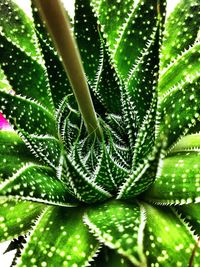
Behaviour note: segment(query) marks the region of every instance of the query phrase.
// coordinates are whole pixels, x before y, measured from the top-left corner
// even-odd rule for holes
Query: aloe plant
[[[106,0],[76,0],[74,22],[72,26],[76,38],[92,100],[102,132],[101,138],[89,132],[79,110],[80,106],[77,102],[59,56],[34,5],[32,5],[32,20],[11,0],[4,0],[0,4],[0,111],[15,130],[5,129],[0,131],[1,156],[0,161],[0,242],[24,235],[26,243],[19,246],[18,252],[13,262],[13,266],[65,266],[76,267],[83,266],[128,267],[132,266],[143,267],[200,266],[200,256],[198,246],[198,237],[200,233],[200,161],[199,152],[200,148],[199,53],[199,4],[197,0],[181,0],[169,17],[165,20],[165,1],[145,0],[110,1]]]

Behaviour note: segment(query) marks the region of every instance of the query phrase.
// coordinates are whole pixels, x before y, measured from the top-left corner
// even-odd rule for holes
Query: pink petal
[[[5,129],[12,129],[12,128],[8,121],[4,118],[2,114],[0,112],[0,130]]]

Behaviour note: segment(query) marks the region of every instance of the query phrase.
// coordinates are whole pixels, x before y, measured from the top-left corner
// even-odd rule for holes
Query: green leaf
[[[187,82],[174,87],[162,101],[160,105],[160,112],[161,110],[160,119],[161,122],[158,128],[158,132],[161,137],[165,137],[167,140],[167,146],[169,147],[175,144],[179,138],[187,133],[191,129],[197,126],[199,121],[200,107],[198,100],[199,94],[199,78],[195,80],[189,78]]]
[[[107,118],[106,116],[106,121],[107,125],[105,125],[106,128],[110,128],[109,129],[108,135],[110,132],[110,138],[112,138],[113,142],[122,146],[128,146],[127,143],[127,133],[125,128],[125,124],[123,120],[122,116],[114,114],[108,114]]]
[[[87,227],[83,224],[82,219],[83,209],[78,210],[72,208],[68,209],[60,207],[49,207],[40,217],[32,230],[27,243],[22,251],[22,255],[18,262],[17,266],[55,266],[57,265],[62,266],[88,266],[88,264],[96,254],[99,248],[99,242],[88,232]]]
[[[153,207],[149,205],[145,204],[144,205],[146,211],[147,219],[145,230],[144,241],[145,253],[147,258],[147,262],[148,266],[152,265],[153,266],[167,267],[176,266],[188,266],[192,252],[198,239],[196,238],[186,223],[175,213],[173,209],[165,207]],[[200,254],[196,253],[195,257],[195,261],[193,266],[198,266],[200,259]]]
[[[161,74],[159,83],[158,90],[160,96],[159,101],[160,122],[159,132],[160,136],[167,136],[167,143],[168,147],[175,143],[181,136],[186,134],[191,127],[195,126],[195,125],[199,119],[199,110],[200,110],[198,101],[199,89],[199,52],[200,44],[196,43],[181,55]]]
[[[124,123],[124,129],[127,133],[128,138],[127,142],[130,147],[132,148],[134,147],[138,129],[138,123],[139,119],[136,108],[135,108],[134,104],[131,100],[130,96],[126,89],[127,88],[122,88],[122,120]]]
[[[94,177],[96,172],[95,170],[96,170],[99,160],[101,149],[101,145],[97,138],[90,138],[90,136],[88,136],[81,142],[80,147],[78,141],[75,149],[76,150],[77,150],[79,154],[83,164],[89,173]],[[92,179],[94,179],[93,177]]]
[[[162,151],[162,144],[158,144],[160,145],[154,147],[152,152],[148,154],[148,156],[147,157],[143,159],[143,162],[138,164],[137,168],[133,169],[130,173],[128,177],[125,181],[120,187],[118,192],[117,199],[131,199],[134,197],[139,195],[149,188],[150,185],[153,184],[154,180],[155,180],[159,162],[161,157]]]
[[[0,90],[4,90],[7,91],[11,90],[11,87],[7,79],[7,77],[6,77],[4,72],[2,68],[0,66]]]
[[[27,201],[18,200],[14,200],[0,197],[0,206],[1,204],[0,213],[0,242],[7,240],[9,240],[14,237],[17,237],[18,235],[26,233],[31,227],[34,223],[36,219],[41,213],[45,206],[44,204]]]
[[[200,149],[200,133],[197,133],[193,134],[189,134],[179,139],[177,143],[168,151],[172,153],[185,152],[196,151],[197,153]]]
[[[183,51],[188,50],[189,47],[194,44],[198,37],[199,26],[200,20],[199,13],[200,9],[199,8],[199,4],[198,0],[186,1],[188,0],[181,0],[175,8],[168,18],[166,22],[164,35],[163,42],[161,50],[161,55],[160,66],[161,70],[167,67],[167,65],[174,61]]]
[[[97,238],[101,242],[107,246],[116,250],[120,254],[127,257],[131,262],[137,266],[141,266],[139,265],[146,262],[143,253],[143,231],[145,224],[145,216],[144,212],[139,205],[135,201],[131,204],[125,203],[118,201],[113,201],[94,207],[96,208],[89,208],[84,218],[85,223],[87,224],[91,231]]]
[[[200,235],[200,204],[190,204],[188,205],[176,206],[176,210],[180,213],[182,218],[191,226],[195,233],[195,234]]]
[[[130,97],[130,98],[134,105],[137,112],[138,118],[138,124],[141,125],[147,112],[151,107],[156,90],[157,83],[158,77],[158,66],[159,64],[158,59],[159,37],[159,29],[157,28],[152,34],[140,56],[132,67],[129,73],[128,79],[126,81],[126,88]]]
[[[64,97],[69,94],[72,93],[72,89],[60,59],[57,52],[56,52],[53,44],[49,35],[46,30],[46,28],[40,18],[40,16],[37,9],[34,5],[33,1],[31,1],[32,3],[32,13],[36,30],[36,34],[40,45],[44,60],[44,62],[48,76],[52,97],[54,104],[55,107],[57,108]]]
[[[95,10],[97,14],[103,35],[105,37],[113,59],[116,66],[121,77],[126,78],[130,70],[136,62],[141,56],[155,27],[157,27],[157,1],[135,1],[131,0],[127,1],[115,1],[115,3],[105,0],[100,1],[94,0],[92,1]]]
[[[75,10],[74,27],[74,31],[77,42],[80,52],[85,72],[91,86],[94,84],[100,61],[100,57],[101,43],[100,39],[98,26],[97,19],[94,15],[89,0],[75,0]]]
[[[60,161],[60,157],[62,156],[63,152],[63,146],[61,142],[59,140],[52,136],[48,135],[35,135],[33,134],[31,135],[26,132],[21,130],[19,133],[22,138],[29,149],[32,153],[36,157],[44,164],[46,164],[51,167],[55,169],[57,169],[59,165]]]
[[[37,43],[34,29],[33,24],[31,20],[15,2],[11,0],[6,0],[0,3],[0,17],[1,15],[0,23],[2,28],[1,29],[1,33],[6,36],[9,41],[16,44],[16,46],[21,47],[24,52],[33,58],[37,59],[41,56],[39,52],[39,49]]]
[[[109,146],[109,153],[111,161],[115,161],[117,163],[114,165],[118,165],[122,170],[117,174],[121,176],[121,178],[119,177],[115,180],[118,185],[121,183],[124,178],[124,172],[125,172],[129,171],[131,164],[131,157],[130,148],[128,145],[127,135],[124,122],[122,117],[118,115],[113,114],[109,114],[107,118],[108,124],[105,125],[105,129],[108,130]]]
[[[155,94],[154,93],[153,98],[151,104],[148,110],[146,110],[146,114],[139,128],[134,146],[133,156],[132,163],[132,170],[135,170],[138,166],[139,164],[143,164],[145,160],[152,152],[155,146],[155,139],[156,119],[157,99],[157,95]]]
[[[61,181],[56,178],[56,174],[50,168],[43,166],[38,165],[30,163],[21,168],[15,173],[11,177],[0,184],[0,196],[12,196],[18,199],[32,200],[34,201],[65,206],[74,206],[76,201],[74,199],[69,193],[66,187]]]
[[[102,47],[100,64],[96,76],[94,85],[92,87],[94,94],[99,100],[105,108],[108,113],[120,114],[121,112],[121,89],[122,85],[121,84],[118,76],[113,66],[112,65],[110,57],[108,52],[104,44],[104,42],[102,39]],[[115,101],[112,100],[114,99]]]
[[[192,202],[196,203],[200,202],[200,179],[199,162],[200,140],[200,134],[183,137],[171,151],[163,161],[160,171],[159,175],[152,186],[149,188],[145,194],[145,198],[152,202],[160,204],[188,204]]]
[[[112,161],[116,161],[116,164],[114,164],[119,166],[119,169],[122,169],[121,171],[119,170],[119,173],[120,177],[115,177],[118,179],[115,179],[116,182],[119,186],[124,179],[124,177],[126,177],[125,173],[126,173],[129,171],[130,167],[130,148],[126,146],[122,146],[119,144],[113,142],[111,145],[111,151],[110,149],[111,157]]]
[[[64,97],[59,105],[59,106],[56,112],[56,119],[58,127],[58,131],[60,136],[61,137],[67,151],[71,151],[72,148],[75,142],[79,135],[81,130],[80,130],[82,123],[80,112],[78,111],[78,107],[77,105],[74,101],[74,96],[70,94]]]
[[[173,62],[165,69],[160,73],[159,83],[158,88],[159,95],[162,97],[164,94],[164,97],[169,94],[172,90],[183,82],[187,84],[189,80],[193,79],[194,80],[199,77],[199,69],[200,43],[196,42],[195,44],[191,46],[185,51]]]
[[[160,136],[168,136],[168,146],[174,144],[180,136],[185,135],[191,127],[194,127],[199,118],[198,94],[199,72],[199,51],[200,45],[197,39],[195,42],[193,36],[196,38],[198,27],[194,18],[196,18],[198,12],[197,1],[187,2],[182,0],[168,20],[168,23],[166,27],[166,34],[163,46],[161,62],[161,69],[158,90],[160,98],[159,99],[159,111],[161,114]],[[178,18],[179,22],[177,24],[174,16],[178,16],[179,13],[182,13],[182,17]],[[166,65],[166,67],[162,69],[162,64]],[[188,13],[189,11],[193,10],[193,13]],[[180,38],[173,38],[178,35]],[[191,30],[194,29],[194,35]],[[181,33],[184,29],[184,34]]]
[[[54,109],[51,94],[45,69],[43,65],[43,61],[37,41],[35,32],[32,21],[28,18],[20,8],[10,0],[7,0],[0,4],[0,18],[1,16],[0,24],[1,28],[0,37],[0,64],[4,71],[10,84],[15,92],[24,96],[33,98],[42,104],[53,113]]]
[[[32,162],[36,162],[35,158],[32,155],[20,137],[13,131],[1,130],[0,133],[0,145],[1,149],[0,166],[0,179],[1,181],[6,179],[13,175],[13,173],[14,173],[24,165],[31,161]]]
[[[112,149],[105,147],[107,146],[103,144],[102,146],[101,153],[98,160],[97,165],[94,176],[95,183],[96,182],[110,192],[116,191],[118,187],[125,179],[128,175],[128,171],[121,166],[120,165],[117,161],[110,156],[111,152],[109,151]]]
[[[82,153],[80,152],[82,152],[79,146],[76,144],[72,150],[72,157],[74,162],[76,162],[82,172],[86,175],[90,176],[91,174],[91,169],[94,167],[92,166],[90,166],[90,170],[88,167],[86,163],[86,160],[82,157]],[[91,153],[91,155],[93,151],[90,150]],[[90,164],[92,165],[92,163]],[[88,159],[87,160],[88,162]],[[91,160],[92,162],[92,159]]]
[[[19,128],[24,130],[31,134],[36,134],[40,135],[44,134],[48,134],[52,135],[56,137],[57,135],[57,129],[55,120],[52,114],[45,108],[37,102],[30,99],[25,98],[18,95],[12,95],[6,92],[0,91],[0,111],[13,126],[17,129]]]
[[[74,191],[74,193],[79,200],[88,203],[90,203],[107,200],[106,199],[111,197],[110,193],[106,191],[93,180],[92,180],[90,176],[88,177],[87,173],[84,173],[82,169],[79,164],[79,163],[73,161],[73,159],[70,159],[68,155],[65,156],[67,165],[66,167],[68,172],[67,175],[67,179],[70,183],[71,187]]]

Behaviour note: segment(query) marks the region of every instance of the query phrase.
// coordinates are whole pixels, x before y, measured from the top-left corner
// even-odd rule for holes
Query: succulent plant
[[[0,1],[0,111],[14,129],[4,129],[0,131],[0,242],[25,235],[25,243],[19,247],[13,266],[60,266],[79,267],[83,266],[128,267],[132,266],[145,267],[200,266],[200,254],[198,246],[200,230],[200,136],[199,59],[199,0],[181,0],[169,17],[165,18],[165,1],[155,0],[76,0],[74,21],[72,27],[78,45],[98,124],[95,131],[87,117],[83,120],[80,110],[80,104],[72,92],[72,87],[63,67],[61,58],[56,50],[35,6],[32,3],[32,18],[28,17],[12,0]],[[80,81],[78,74],[73,73],[75,80]]]

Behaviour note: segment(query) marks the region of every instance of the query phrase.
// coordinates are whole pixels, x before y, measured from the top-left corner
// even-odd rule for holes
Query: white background
[[[10,252],[5,254],[5,256],[3,253],[9,244],[9,241],[5,242],[0,244],[0,266],[3,267],[10,267],[15,251]],[[30,4],[29,0],[13,0],[16,2],[30,15]],[[167,11],[167,15],[169,15],[172,10],[173,10],[175,6],[179,1],[180,0],[168,0]],[[73,16],[73,4],[74,0],[63,0],[63,2],[66,7],[69,11],[70,15]]]

